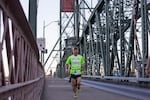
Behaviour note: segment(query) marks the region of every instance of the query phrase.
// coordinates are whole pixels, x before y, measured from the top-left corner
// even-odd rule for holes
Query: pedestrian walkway
[[[43,96],[43,99],[41,100],[74,100],[71,85],[69,82],[62,79],[54,78],[46,78],[45,84],[45,88]],[[82,86],[81,92],[78,95],[78,96],[77,100],[138,100],[133,98],[132,98],[116,94],[104,91],[103,91],[93,88],[83,85]]]

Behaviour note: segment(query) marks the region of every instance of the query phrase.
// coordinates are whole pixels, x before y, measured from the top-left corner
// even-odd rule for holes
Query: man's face
[[[74,55],[78,55],[78,49],[74,49],[73,52]]]

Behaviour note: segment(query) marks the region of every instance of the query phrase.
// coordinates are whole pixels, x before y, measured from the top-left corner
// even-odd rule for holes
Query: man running
[[[78,48],[77,47],[73,48],[73,55],[69,56],[66,62],[66,70],[68,74],[70,71],[72,84],[74,94],[74,98],[77,98],[77,89],[79,93],[80,91],[80,85],[81,77],[84,65],[85,65],[85,61],[83,57],[84,56],[82,56],[78,54],[79,52]]]

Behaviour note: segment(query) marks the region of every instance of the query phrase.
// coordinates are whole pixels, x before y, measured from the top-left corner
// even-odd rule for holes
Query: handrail
[[[12,85],[2,87],[1,89],[0,87],[0,100],[6,100],[6,99],[10,100],[14,99],[12,100],[40,100],[40,99],[42,92],[43,88],[42,90],[43,87],[42,87],[44,83],[44,79],[45,78],[42,77],[38,78],[34,80],[29,81],[24,83],[20,83]]]
[[[31,47],[31,49],[32,47],[35,52],[38,58],[39,56],[39,54],[37,45],[32,33],[32,31],[28,22],[25,15],[22,7],[19,0],[6,0],[8,1],[4,0],[0,0],[0,5],[3,10],[10,19],[12,19],[12,21],[20,32],[24,34],[23,35],[26,37],[27,41],[29,41]],[[20,26],[24,26],[25,27],[20,27]]]
[[[39,53],[36,41],[33,36],[32,31],[24,13],[19,0],[0,0],[0,51],[0,100],[11,100],[9,99],[16,100],[40,100],[44,84],[44,69],[42,65],[39,61]],[[5,75],[5,74],[7,70],[8,76]]]
[[[36,79],[25,82],[11,85],[4,86],[0,88],[0,94],[3,93],[7,92],[11,90],[11,91],[15,89],[21,88],[22,87],[27,86],[34,83],[39,81],[39,80],[43,78],[43,76],[40,76],[42,77],[36,78]]]
[[[123,81],[136,82],[140,82],[138,81],[145,82],[150,82],[150,78],[143,78],[129,77],[125,77],[111,76],[94,76],[86,75],[81,76],[84,78],[100,79],[107,80],[118,80]]]

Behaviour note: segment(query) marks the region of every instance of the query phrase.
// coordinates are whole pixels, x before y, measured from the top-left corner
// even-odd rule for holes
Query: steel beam
[[[96,14],[96,18],[97,30],[97,34],[99,35],[100,43],[99,41],[100,45],[100,51],[101,55],[102,59],[101,57],[103,64],[103,66],[106,74],[106,55],[105,57],[106,53],[105,48],[106,50],[104,43],[103,39],[104,40],[103,36],[101,23],[100,16],[97,10],[95,14]]]
[[[37,0],[29,0],[29,23],[30,23],[33,34],[33,35],[36,41],[37,34],[36,30],[37,32]]]
[[[90,66],[90,71],[91,73],[89,74],[93,75],[93,59],[94,61],[93,56],[94,56],[93,51],[94,47],[93,49],[93,36],[91,23],[88,23],[89,27],[89,54],[90,64],[89,68]]]
[[[120,39],[120,51],[121,49],[120,54],[120,63],[121,61],[120,66],[121,76],[125,76],[125,46],[124,37],[124,33],[122,29],[124,28],[124,9],[122,8],[124,8],[123,4],[124,6],[123,2],[124,4],[123,0],[120,0],[119,5],[119,19],[120,25],[119,29]]]
[[[147,0],[141,0],[141,11],[142,25],[142,59],[143,57],[142,64],[142,77],[145,77],[145,73],[146,61],[148,58],[148,29],[147,31],[148,27],[148,23],[146,22],[148,22],[147,17],[148,19],[147,5]]]
[[[87,48],[87,38],[85,32],[83,36],[84,36],[84,42],[83,47],[84,45],[83,49],[84,47],[84,56],[86,61],[85,70],[86,71],[85,73],[87,76],[88,71],[87,64],[87,59],[88,61],[87,57],[88,53],[86,52],[88,51]]]
[[[106,71],[105,75],[108,76],[110,75],[110,31],[109,20],[110,22],[109,17],[109,1],[107,0],[105,0],[105,5],[106,19],[106,25],[105,29],[106,37]]]
[[[79,4],[79,0],[75,0],[75,7],[74,14],[75,18],[74,16],[75,22],[74,21],[75,25],[75,36],[78,42],[79,38],[79,25],[80,27],[79,18],[79,11],[80,13]]]

